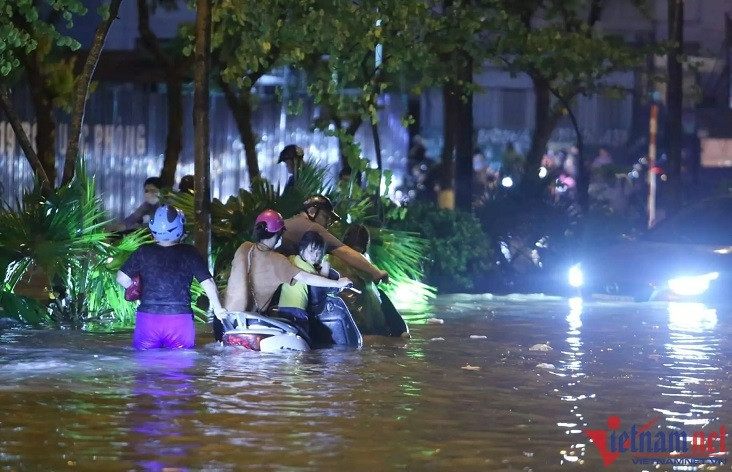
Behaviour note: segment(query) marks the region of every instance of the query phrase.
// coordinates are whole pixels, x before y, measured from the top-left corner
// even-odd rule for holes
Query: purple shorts
[[[192,314],[168,314],[162,315],[137,311],[136,322],[133,335],[133,347],[140,350],[159,348],[182,349],[190,349],[194,347],[195,341],[195,328]]]

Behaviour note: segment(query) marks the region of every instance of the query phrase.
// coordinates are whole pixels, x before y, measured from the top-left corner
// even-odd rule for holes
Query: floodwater
[[[621,433],[650,423],[654,440],[669,433],[688,433],[688,451],[693,432],[710,434],[732,426],[732,344],[732,311],[692,305],[599,303],[580,306],[565,299],[536,296],[502,297],[456,295],[439,297],[426,312],[413,314],[411,341],[367,337],[364,348],[357,351],[328,350],[289,354],[252,353],[210,345],[206,326],[201,326],[196,351],[136,352],[129,348],[131,333],[102,334],[73,331],[3,330],[0,340],[0,470],[22,471],[86,470],[103,471],[152,470],[156,471],[311,470],[516,471],[605,470],[599,451],[582,430],[606,431],[606,447],[622,442]],[[730,470],[730,465],[641,465],[649,457],[623,452],[612,457],[609,470]],[[727,453],[711,454],[727,447],[713,436],[703,451],[670,457],[680,459],[728,460]],[[616,415],[622,424],[610,432],[608,417]],[[441,318],[445,323],[427,323],[428,318]]]

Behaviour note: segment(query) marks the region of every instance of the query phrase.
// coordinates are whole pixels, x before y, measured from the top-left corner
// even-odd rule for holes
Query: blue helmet
[[[177,241],[183,237],[184,231],[184,227],[186,220],[183,212],[171,205],[161,205],[156,210],[149,223],[149,228],[154,238],[160,242],[172,242]]]

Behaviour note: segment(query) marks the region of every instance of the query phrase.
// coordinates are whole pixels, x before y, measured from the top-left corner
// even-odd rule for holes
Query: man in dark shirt
[[[323,237],[326,245],[326,253],[333,254],[350,266],[368,274],[376,282],[383,281],[388,284],[389,277],[387,272],[379,269],[368,261],[364,256],[345,245],[328,231],[327,227],[332,223],[341,219],[335,211],[331,202],[328,198],[322,195],[314,195],[305,200],[302,211],[293,217],[285,220],[286,230],[283,234],[281,252],[289,256],[298,254],[298,246],[301,238],[308,231],[315,231]]]

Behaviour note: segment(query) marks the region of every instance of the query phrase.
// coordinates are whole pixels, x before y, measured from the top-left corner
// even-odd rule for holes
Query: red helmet
[[[260,213],[255,222],[255,225],[260,223],[264,221],[266,230],[271,233],[276,233],[284,229],[284,221],[282,215],[278,212],[272,209],[268,209]]]

